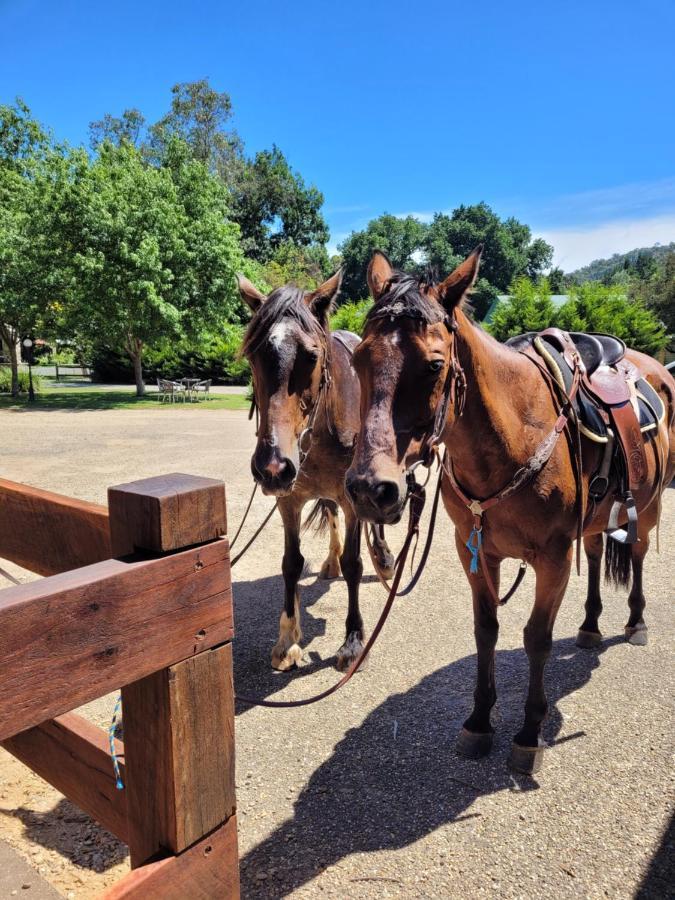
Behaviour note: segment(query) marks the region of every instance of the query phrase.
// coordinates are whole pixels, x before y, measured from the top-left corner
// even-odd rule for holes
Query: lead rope
[[[235,694],[235,698],[244,704],[270,708],[295,708],[313,704],[335,693],[347,683],[360,668],[378,637],[388,617],[395,600],[409,550],[413,540],[419,534],[419,521],[424,505],[424,493],[414,490],[410,493],[409,524],[407,536],[397,562],[397,567],[389,594],[379,618],[371,635],[364,648],[345,674],[338,682],[318,694],[302,700],[286,701],[273,701],[255,698],[244,694]]]
[[[119,762],[115,746],[115,735],[117,727],[119,714],[121,710],[122,702],[122,696],[120,692],[114,707],[111,723],[108,732],[110,752],[115,776],[115,783],[118,790],[124,789],[124,784],[121,777]]]

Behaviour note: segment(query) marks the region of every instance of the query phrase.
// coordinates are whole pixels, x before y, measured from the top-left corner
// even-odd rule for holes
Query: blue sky
[[[339,4],[296,2],[179,3],[118,0],[106,5],[76,0],[0,0],[0,103],[20,95],[59,138],[86,143],[88,121],[136,105],[152,122],[167,110],[172,83],[204,77],[232,96],[236,126],[250,152],[277,144],[304,177],[324,191],[332,245],[381,212],[430,214],[485,199],[502,215],[516,215],[555,243],[556,261],[568,270],[599,255],[675,238],[675,4],[673,0],[536,2],[484,0],[480,3],[343,2]]]

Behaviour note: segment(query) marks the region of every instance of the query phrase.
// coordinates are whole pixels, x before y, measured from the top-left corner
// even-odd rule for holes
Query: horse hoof
[[[648,635],[647,626],[643,623],[639,623],[635,626],[625,626],[625,638],[627,642],[634,646],[646,646],[648,642]]]
[[[288,647],[280,647],[277,645],[273,648],[271,660],[271,664],[274,669],[278,671],[287,671],[295,667],[299,667],[302,661],[303,655],[302,648],[297,644],[293,644]]]
[[[594,649],[598,647],[602,644],[602,633],[586,631],[581,629],[578,632],[576,640],[576,646],[585,649]]]
[[[337,579],[341,574],[340,562],[336,559],[332,560],[329,558],[324,561],[319,572],[319,578],[325,580]]]
[[[492,748],[494,736],[492,732],[484,733],[480,733],[472,732],[465,728],[462,728],[457,739],[457,751],[463,756],[470,759],[479,759],[489,754]]]
[[[541,768],[543,760],[544,750],[544,745],[540,742],[539,746],[535,747],[529,747],[518,745],[514,741],[509,758],[509,766],[515,771],[524,774],[532,775],[538,772]]]
[[[345,671],[350,668],[362,652],[364,646],[360,638],[351,634],[336,654],[336,666],[339,671]],[[366,661],[365,659],[359,670],[362,671],[365,667]]]

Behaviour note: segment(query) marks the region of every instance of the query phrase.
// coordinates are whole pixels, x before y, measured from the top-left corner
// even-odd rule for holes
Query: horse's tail
[[[317,534],[323,534],[327,531],[329,524],[329,515],[338,516],[338,509],[337,505],[334,501],[319,498],[314,504],[303,525],[302,530],[307,531],[314,527]]]
[[[605,558],[605,581],[612,584],[616,587],[628,587],[631,578],[632,566],[632,553],[630,544],[621,543],[608,536],[606,539]]]

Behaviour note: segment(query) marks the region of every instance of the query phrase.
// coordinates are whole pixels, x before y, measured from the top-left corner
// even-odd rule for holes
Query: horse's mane
[[[422,278],[396,270],[388,283],[387,289],[373,305],[366,318],[366,323],[376,318],[409,318],[429,325],[447,321],[448,314],[442,304],[425,293],[424,289],[434,287],[434,280],[431,276]],[[475,326],[471,313],[471,304],[464,300],[462,307],[470,323]]]
[[[306,292],[292,285],[288,285],[275,289],[254,315],[248,327],[242,344],[241,353],[246,354],[253,352],[266,340],[272,327],[285,318],[291,318],[298,324],[305,333],[319,339],[324,346],[326,342],[326,333],[317,319],[310,310],[304,298]]]
[[[443,322],[447,315],[445,310],[440,303],[426,295],[422,289],[430,284],[427,280],[418,278],[405,272],[395,271],[388,284],[387,290],[374,304],[368,314],[366,322],[379,318],[389,317],[393,319],[404,317],[419,320],[427,324],[432,324]]]

